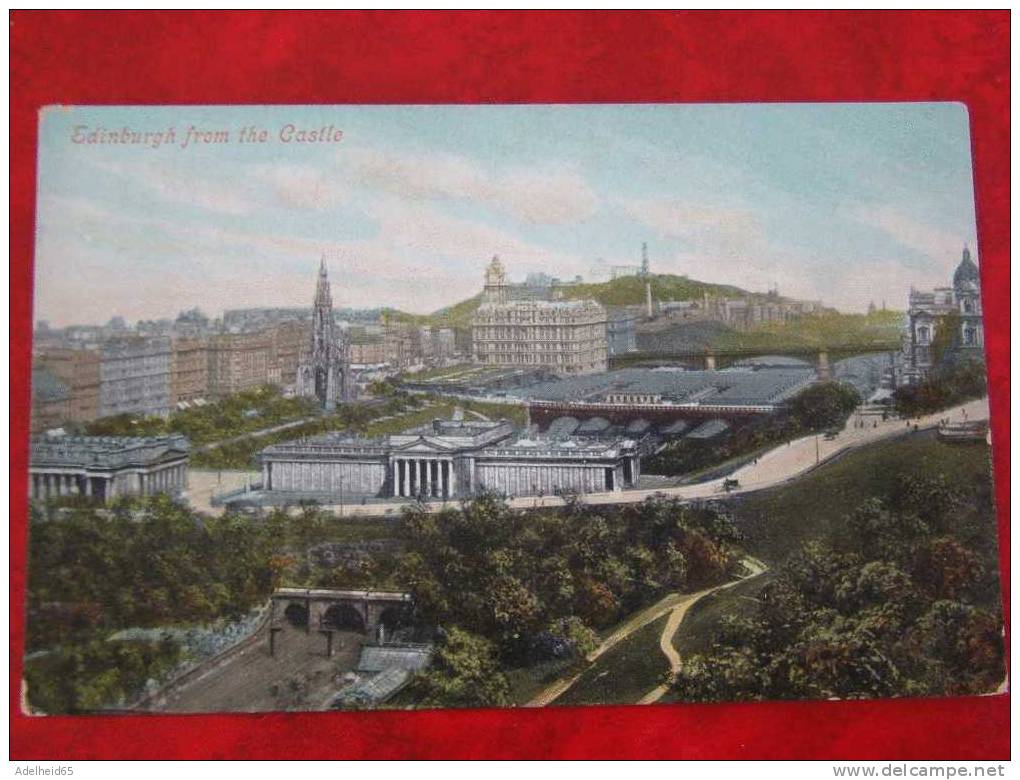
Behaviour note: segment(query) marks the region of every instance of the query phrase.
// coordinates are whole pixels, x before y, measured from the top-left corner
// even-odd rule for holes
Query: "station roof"
[[[702,405],[761,405],[779,403],[815,380],[815,372],[810,366],[777,368],[744,366],[718,370],[688,370],[680,368],[631,368],[603,373],[541,381],[507,391],[508,396],[541,401],[591,403],[601,402],[610,393],[637,393],[659,395],[666,403],[696,403]]]

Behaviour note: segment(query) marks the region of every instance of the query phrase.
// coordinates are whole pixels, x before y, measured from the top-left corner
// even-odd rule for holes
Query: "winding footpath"
[[[548,685],[523,706],[530,707],[542,707],[551,704],[573,686],[598,658],[635,632],[670,612],[670,616],[660,641],[660,647],[670,661],[673,675],[679,670],[680,659],[672,647],[672,638],[689,609],[702,598],[764,573],[768,569],[755,558],[745,557],[742,562],[749,572],[747,576],[691,594],[670,593],[652,605],[635,613],[622,623],[594,650],[585,657],[586,664],[583,668]],[[649,703],[658,699],[668,690],[668,686],[659,686],[663,690],[653,699],[646,701],[655,691],[649,693],[638,703]],[[675,665],[669,651],[676,657]]]
[[[681,668],[682,661],[674,645],[674,638],[689,610],[703,598],[713,593],[721,592],[738,584],[762,575],[768,570],[764,563],[755,558],[747,557],[743,561],[749,573],[743,577],[720,586],[695,594],[673,609],[660,637],[660,648],[669,663],[670,675],[667,682],[657,686],[639,700],[637,704],[651,704],[662,698],[670,688]]]

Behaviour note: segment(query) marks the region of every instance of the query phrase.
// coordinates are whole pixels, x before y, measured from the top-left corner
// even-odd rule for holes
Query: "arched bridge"
[[[319,630],[356,631],[373,637],[381,626],[388,632],[408,622],[411,616],[412,596],[407,592],[294,588],[277,588],[271,596],[270,627],[276,630],[288,626],[302,628],[307,632]]]

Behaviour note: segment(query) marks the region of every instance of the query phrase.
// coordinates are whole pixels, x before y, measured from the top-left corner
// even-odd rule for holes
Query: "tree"
[[[808,430],[817,431],[843,426],[850,414],[861,402],[861,396],[852,386],[838,382],[829,381],[816,383],[806,388],[791,399],[788,406],[789,414]]]
[[[425,706],[460,707],[503,706],[510,704],[508,682],[498,663],[493,642],[455,627],[448,630],[439,644],[431,668],[415,675],[409,687],[418,702]]]

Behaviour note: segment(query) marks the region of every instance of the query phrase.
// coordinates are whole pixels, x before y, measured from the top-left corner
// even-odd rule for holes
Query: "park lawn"
[[[989,449],[983,444],[944,443],[930,433],[913,435],[871,445],[849,453],[795,482],[772,490],[731,498],[728,507],[746,534],[744,545],[748,552],[776,566],[808,540],[828,537],[848,513],[866,497],[886,495],[900,476],[945,473],[961,484],[972,483],[987,486],[987,500],[991,501]],[[773,578],[770,572],[704,598],[693,606],[675,634],[673,644],[682,659],[708,652],[727,617],[751,617],[756,611],[758,596]],[[983,552],[986,559],[995,560],[995,533],[989,531]],[[681,701],[672,690],[660,700],[664,703]],[[994,513],[989,502],[988,514],[994,524]]]
[[[990,471],[990,449],[983,443],[946,443],[938,440],[934,432],[907,435],[893,440],[872,444],[850,452],[791,483],[769,490],[734,496],[726,501],[726,507],[746,535],[743,545],[748,552],[771,565],[778,564],[808,541],[829,536],[848,515],[867,498],[886,496],[901,477],[944,473],[963,484],[982,485],[981,495],[994,526]],[[994,528],[987,535],[992,547],[981,552],[994,554],[995,535]]]
[[[510,698],[515,706],[524,706],[542,690],[562,677],[568,674],[571,667],[579,663],[574,657],[558,660],[552,660],[506,670],[506,675],[510,688]]]
[[[423,425],[430,422],[434,419],[447,419],[451,416],[455,404],[447,401],[430,402],[430,404],[419,409],[372,422],[365,426],[363,435],[367,437],[374,437],[398,433],[411,428]]]
[[[504,419],[511,421],[522,427],[525,421],[526,413],[524,406],[512,404],[504,404],[471,400],[467,400],[459,402],[466,412],[477,412],[493,421]]]
[[[668,663],[659,646],[661,634],[669,617],[667,613],[638,630],[599,657],[564,694],[555,701],[555,705],[613,704],[633,704],[662,682],[668,669]]]
[[[673,644],[682,661],[694,655],[708,653],[726,618],[752,617],[756,612],[760,593],[774,577],[769,571],[759,576],[749,579],[730,588],[720,590],[701,599],[690,609],[673,637]],[[671,688],[661,699],[659,703],[672,703],[681,701]]]
[[[761,575],[708,595],[694,604],[685,616],[673,639],[673,645],[682,659],[709,650],[724,617],[749,617],[756,613],[759,595],[774,577],[770,571]]]

